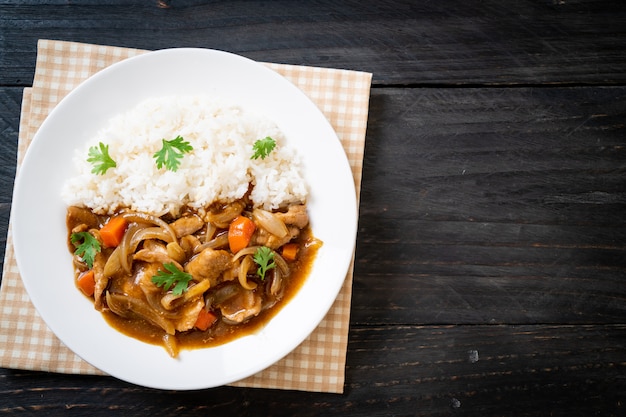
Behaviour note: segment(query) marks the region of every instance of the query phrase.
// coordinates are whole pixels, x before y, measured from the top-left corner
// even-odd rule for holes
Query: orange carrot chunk
[[[105,246],[108,247],[116,247],[120,244],[122,240],[128,223],[123,217],[112,217],[100,230],[100,235]]]
[[[95,289],[95,275],[93,269],[80,275],[77,280],[77,286],[85,295],[90,297],[93,296]]]
[[[217,320],[217,316],[204,308],[201,309],[194,326],[201,331],[205,331],[213,325]]]
[[[293,261],[296,259],[298,250],[298,245],[295,243],[288,243],[282,246],[282,255],[285,260],[289,261]]]
[[[254,222],[249,218],[242,216],[238,216],[230,223],[228,234],[228,239],[231,252],[234,254],[249,245],[252,236],[256,229]]]

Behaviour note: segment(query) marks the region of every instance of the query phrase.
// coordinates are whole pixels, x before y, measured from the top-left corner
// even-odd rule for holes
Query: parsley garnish
[[[165,166],[167,170],[173,171],[177,171],[184,153],[188,153],[194,149],[188,142],[184,141],[183,137],[179,135],[175,139],[171,140],[162,139],[162,148],[152,156],[156,159],[157,168],[160,169]]]
[[[263,281],[267,270],[274,268],[276,265],[274,261],[274,253],[269,247],[263,246],[257,249],[253,255],[253,259],[259,266],[257,270],[257,276],[258,274]]]
[[[250,159],[259,159],[257,158],[265,159],[274,148],[275,148],[276,144],[275,140],[268,136],[263,139],[256,140],[253,146],[254,153]]]
[[[172,263],[166,263],[162,265],[168,272],[161,270],[159,270],[157,274],[151,278],[151,281],[159,287],[162,286],[165,291],[167,291],[173,286],[172,294],[177,295],[181,295],[187,288],[188,283],[193,279],[191,275],[180,270]]]
[[[89,148],[87,162],[92,163],[93,167],[91,171],[92,173],[100,175],[104,175],[109,168],[116,167],[116,163],[110,156],[108,152],[109,147],[101,142],[99,142],[99,146],[93,146]]]
[[[97,253],[100,252],[101,248],[99,241],[94,236],[87,232],[79,232],[77,233],[72,233],[70,237],[71,243],[76,246],[75,255],[80,257],[88,266],[91,269]]]

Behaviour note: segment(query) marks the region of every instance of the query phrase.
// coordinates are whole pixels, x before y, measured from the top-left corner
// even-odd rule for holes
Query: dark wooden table
[[[0,414],[130,415],[341,415],[594,416],[626,415],[626,2],[569,0],[329,1],[204,1],[26,0],[0,2],[0,242],[3,257],[12,196],[22,88],[32,85],[38,37],[150,49],[190,46],[227,50],[256,60],[368,71],[374,73],[365,156],[344,395],[224,387],[196,392],[164,392],[134,386],[109,377],[72,376],[0,369]]]

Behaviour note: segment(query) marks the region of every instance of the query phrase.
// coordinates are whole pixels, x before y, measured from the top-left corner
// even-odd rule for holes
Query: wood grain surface
[[[138,0],[0,1],[0,253],[3,257],[11,205],[22,89],[32,84],[38,38],[47,38],[148,49],[190,46],[227,50],[261,61],[361,70],[374,73],[365,152],[345,388],[343,395],[227,387],[191,392],[158,391],[134,386],[109,377],[75,376],[0,369],[0,415],[187,416],[361,415],[376,416],[618,416],[626,414],[626,49],[626,3],[621,1],[346,1],[162,1]]]

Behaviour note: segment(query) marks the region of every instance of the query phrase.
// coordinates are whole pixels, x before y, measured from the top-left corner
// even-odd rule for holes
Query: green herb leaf
[[[193,279],[191,275],[180,270],[172,263],[166,263],[162,266],[169,272],[159,270],[157,274],[151,278],[151,281],[159,287],[163,287],[166,292],[173,286],[172,294],[176,295],[180,295],[187,290],[188,283]]]
[[[268,136],[262,139],[257,140],[253,145],[253,149],[254,153],[250,159],[259,159],[257,158],[265,159],[276,146],[275,140]]]
[[[157,168],[160,169],[165,166],[167,170],[173,171],[177,171],[184,153],[187,153],[193,150],[193,147],[179,135],[175,139],[171,140],[162,139],[162,148],[152,156],[156,159]]]
[[[261,246],[254,252],[253,259],[259,266],[257,270],[257,274],[263,281],[267,270],[277,267],[274,261],[275,254],[270,248],[265,246]]]
[[[87,161],[93,165],[91,172],[100,175],[104,175],[109,168],[116,167],[116,163],[110,156],[108,151],[109,147],[101,142],[99,142],[99,146],[93,146],[89,148]]]
[[[94,236],[87,232],[79,232],[77,233],[72,233],[70,237],[71,242],[76,248],[74,254],[82,259],[88,266],[91,269],[97,253],[101,251],[101,247],[99,241]]]

